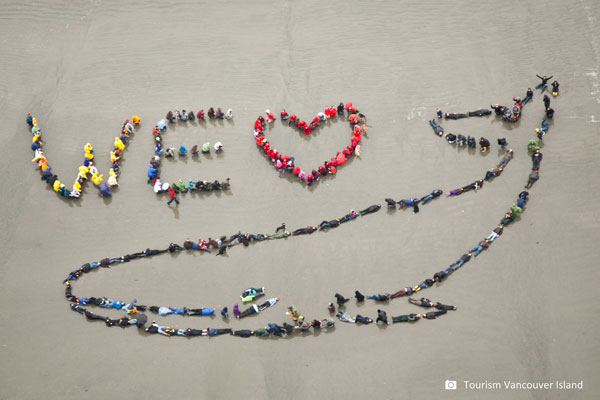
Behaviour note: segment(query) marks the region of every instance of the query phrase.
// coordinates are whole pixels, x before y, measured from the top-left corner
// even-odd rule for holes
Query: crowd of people
[[[230,178],[226,178],[224,181],[214,180],[194,180],[190,178],[186,181],[180,178],[178,181],[173,183],[163,182],[160,177],[160,167],[162,158],[183,158],[190,157],[195,158],[200,156],[200,153],[205,154],[210,154],[212,147],[217,154],[224,152],[224,146],[219,140],[213,145],[209,142],[204,142],[200,147],[196,144],[192,145],[188,151],[187,147],[183,144],[176,148],[172,147],[166,148],[163,147],[163,136],[167,128],[168,124],[174,124],[180,121],[184,123],[188,121],[200,120],[204,120],[206,116],[202,109],[196,114],[192,111],[186,111],[185,109],[180,112],[179,110],[172,111],[168,111],[165,119],[160,120],[152,129],[152,133],[155,145],[154,151],[154,155],[150,161],[147,172],[148,183],[152,185],[155,193],[160,194],[164,193],[169,195],[168,206],[173,202],[180,204],[176,194],[185,193],[218,191],[230,189]],[[233,113],[232,109],[228,109],[224,114],[219,107],[216,112],[212,106],[208,111],[208,119],[233,119]]]
[[[325,107],[324,112],[320,112],[309,122],[299,120],[296,114],[289,114],[285,109],[280,112],[280,119],[306,135],[310,134],[332,118],[345,118],[346,114],[352,131],[352,137],[349,144],[334,156],[317,167],[312,169],[303,169],[295,164],[295,157],[286,154],[282,154],[270,144],[265,135],[266,124],[273,124],[276,118],[270,110],[266,110],[266,118],[259,114],[254,124],[254,135],[257,146],[262,149],[267,158],[271,161],[277,171],[289,173],[298,178],[300,182],[310,185],[325,175],[336,173],[338,168],[343,165],[353,156],[360,157],[360,145],[362,134],[366,132],[368,128],[366,116],[358,111],[350,102],[345,104],[341,102],[337,107],[333,106]]]
[[[149,333],[167,336],[217,336],[225,334],[242,337],[259,336],[287,336],[295,333],[334,328],[335,322],[329,317],[308,321],[295,305],[288,306],[286,314],[293,320],[293,324],[268,323],[264,328],[235,330],[229,328],[183,329],[159,324],[153,321],[147,326],[148,319],[145,312],[152,312],[161,315],[184,315],[193,316],[214,315],[216,309],[208,307],[185,308],[138,305],[136,300],[129,302],[115,300],[105,297],[76,297],[72,291],[72,282],[98,268],[107,268],[114,264],[126,263],[132,260],[189,250],[208,252],[216,251],[216,255],[224,255],[227,249],[239,244],[246,246],[255,241],[286,238],[335,228],[344,223],[378,211],[382,205],[375,204],[358,212],[351,210],[341,218],[323,221],[318,225],[312,225],[288,231],[285,223],[278,226],[272,234],[247,234],[238,233],[214,239],[192,241],[188,238],[181,246],[172,242],[166,249],[158,250],[149,249],[120,257],[110,258],[90,262],[71,272],[64,281],[66,297],[72,310],[83,315],[88,319],[104,321],[107,326],[135,326]],[[349,323],[386,325],[403,322],[413,322],[423,319],[434,319],[452,310],[457,310],[455,306],[432,301],[427,298],[415,296],[417,292],[429,288],[446,279],[489,247],[504,232],[504,228],[519,218],[529,200],[529,192],[522,191],[495,228],[484,238],[446,267],[418,284],[406,286],[395,291],[384,291],[366,296],[357,290],[353,293],[357,303],[372,300],[378,303],[386,304],[394,299],[407,296],[410,304],[432,310],[422,313],[404,314],[388,318],[386,310],[378,309],[376,318],[359,314],[353,315],[347,312],[345,308],[350,299],[338,293],[334,295],[338,307],[332,302],[328,306],[330,313],[335,314],[340,321]],[[241,311],[238,304],[233,305],[233,314],[236,319],[244,318],[272,307],[281,300],[278,296],[259,303],[255,302],[266,294],[264,287],[250,287],[241,293],[242,304],[253,303]],[[476,190],[486,181],[500,174],[513,157],[513,151],[508,149],[495,169],[486,173],[486,177],[466,186],[449,192],[448,196],[454,196],[470,190]],[[420,198],[410,198],[397,201],[389,198],[384,199],[390,209],[413,207],[414,213],[419,211],[418,206],[441,196],[443,190],[437,189]],[[532,158],[534,178],[530,175],[527,189],[536,181],[542,157],[537,139],[532,139],[528,145]],[[126,316],[117,320],[94,314],[86,306],[109,308],[125,311]],[[228,307],[224,306],[220,313],[224,321],[229,320]]]
[[[325,317],[307,322],[294,305],[289,306],[287,314],[295,321],[293,325],[284,322],[283,324],[269,323],[265,328],[233,330],[229,328],[182,329],[166,325],[160,325],[153,320],[147,327],[148,318],[146,312],[156,313],[160,316],[172,315],[189,316],[213,316],[216,308],[202,307],[193,308],[181,307],[149,306],[138,304],[136,299],[130,302],[115,300],[105,297],[77,297],[73,295],[71,282],[83,274],[100,267],[108,268],[111,264],[125,262],[138,258],[158,255],[164,253],[175,253],[185,249],[172,243],[166,250],[148,250],[118,258],[104,259],[99,262],[94,261],[83,265],[79,270],[73,271],[65,281],[65,297],[70,303],[70,308],[84,316],[89,320],[103,321],[109,327],[118,326],[123,328],[131,326],[135,326],[150,334],[160,334],[166,336],[216,336],[227,334],[246,338],[252,336],[288,336],[298,332],[314,331],[334,328],[335,324],[331,318]],[[279,302],[280,298],[275,296],[259,304],[253,304],[244,310],[240,310],[238,304],[234,304],[233,311],[235,318],[241,319],[273,307]],[[257,288],[251,287],[244,290],[240,297],[244,303],[251,302],[265,295],[265,287]],[[114,309],[124,311],[126,315],[118,319],[102,316],[90,311],[89,306]],[[224,322],[229,321],[228,306],[221,307],[221,316]]]
[[[119,162],[132,134],[134,133],[134,125],[139,125],[141,121],[139,117],[134,115],[132,118],[133,125],[128,119],[123,123],[120,136],[114,138],[114,147],[110,154],[111,160],[111,166],[109,170],[109,175],[105,182],[104,175],[100,173],[95,164],[93,146],[88,142],[84,147],[84,157],[81,165],[78,169],[78,173],[72,187],[68,187],[65,183],[59,180],[58,176],[54,172],[49,164],[48,160],[43,151],[42,132],[37,120],[31,113],[27,113],[26,118],[26,122],[30,127],[33,135],[31,148],[34,152],[34,157],[32,160],[40,170],[42,174],[41,180],[46,181],[51,188],[59,195],[66,199],[78,199],[82,194],[83,186],[86,180],[90,179],[99,190],[100,194],[105,197],[112,197],[111,187],[119,186],[117,178],[120,171]]]
[[[105,297],[78,297],[72,293],[72,282],[97,268],[108,268],[114,264],[130,262],[131,260],[194,249],[202,249],[202,246],[195,246],[187,239],[183,246],[172,243],[166,249],[160,250],[149,249],[120,257],[110,258],[90,262],[71,272],[64,281],[66,286],[65,295],[73,310],[92,320],[102,320],[109,326],[129,327],[134,325],[151,333],[157,333],[167,336],[214,336],[225,334],[243,337],[272,335],[278,336],[333,327],[335,323],[329,318],[318,319],[307,322],[295,306],[288,306],[288,314],[296,324],[268,324],[264,329],[235,331],[226,328],[195,330],[190,328],[182,329],[159,325],[155,322],[146,328],[147,316],[143,313],[148,311],[163,315],[214,315],[215,308],[203,307],[190,308],[184,307],[147,306],[138,304],[136,300],[130,302],[115,300]],[[377,302],[386,302],[399,297],[410,296],[443,280],[488,247],[498,236],[502,235],[504,227],[514,221],[522,212],[529,196],[528,191],[519,193],[517,201],[504,216],[497,227],[485,238],[445,269],[434,274],[432,279],[427,279],[416,285],[405,287],[393,293],[376,294],[365,296],[358,291],[354,292],[357,303],[369,298]],[[417,321],[421,318],[434,319],[457,307],[434,303],[425,298],[417,299],[410,298],[409,303],[437,310],[421,314],[409,314],[392,317],[392,323]],[[271,307],[279,301],[278,296],[260,304],[253,304],[241,312],[237,303],[233,308],[233,315],[239,319],[254,314]],[[127,316],[116,320],[95,314],[83,306],[97,306],[103,308],[112,308],[126,312]],[[217,240],[209,239],[206,245],[220,249],[240,243],[239,239],[245,236],[239,233],[228,237],[224,236]],[[353,317],[344,310],[340,310],[337,315],[341,321],[368,324],[373,322],[372,318],[359,315]],[[252,288],[243,291],[240,297],[244,303],[254,301],[264,295],[264,288]],[[375,323],[382,324],[389,324],[385,310],[379,310]],[[292,235],[282,224],[275,232],[280,238]],[[350,300],[339,294],[335,295],[338,307],[342,307]],[[380,209],[380,205],[375,205],[365,209],[366,214]],[[227,307],[222,307],[221,314],[225,320],[229,318]],[[334,304],[330,302],[329,309],[333,314],[336,310]],[[438,197],[440,193],[438,189],[432,193],[432,198]],[[266,240],[272,235],[266,235]]]
[[[109,326],[129,327],[134,325],[150,333],[157,333],[167,336],[215,336],[226,334],[243,337],[271,335],[275,336],[290,335],[296,332],[316,331],[322,328],[334,328],[334,322],[329,318],[316,319],[308,322],[295,306],[288,306],[287,314],[294,320],[294,325],[286,324],[280,325],[272,323],[261,329],[234,331],[228,328],[193,330],[160,325],[153,321],[150,326],[146,326],[147,318],[145,312],[153,312],[162,315],[185,315],[194,316],[213,315],[216,308],[206,307],[190,308],[186,307],[148,306],[138,304],[136,300],[129,302],[102,297],[78,297],[72,293],[72,282],[97,268],[108,268],[114,264],[128,263],[132,260],[189,250],[199,250],[210,252],[211,247],[217,251],[217,255],[223,254],[225,249],[240,243],[247,246],[253,240],[261,241],[268,239],[286,238],[290,236],[314,232],[319,229],[311,226],[288,232],[284,223],[273,234],[259,235],[237,233],[230,236],[223,236],[216,240],[212,239],[195,241],[187,240],[181,246],[172,242],[166,249],[158,250],[149,249],[120,257],[108,258],[87,263],[70,273],[64,281],[66,286],[65,295],[73,310],[92,320],[102,320]],[[520,215],[528,198],[528,192],[522,192],[517,201],[505,215],[499,225],[484,239],[444,270],[434,274],[433,279],[427,279],[420,284],[403,288],[393,293],[376,294],[365,296],[356,290],[355,297],[359,303],[370,298],[377,302],[387,302],[398,297],[409,296],[442,280],[460,268],[474,256],[486,249],[502,232],[504,227],[513,221]],[[410,298],[408,302],[424,307],[437,309],[426,313],[401,315],[391,318],[392,323],[416,321],[421,318],[434,319],[456,307],[432,302],[423,298],[419,300]],[[240,319],[260,312],[275,305],[280,300],[277,296],[259,304],[253,304],[241,311],[237,303],[232,307],[235,318]],[[376,320],[360,315],[352,316],[342,309],[337,315],[342,322],[389,324],[386,312],[379,309]],[[84,306],[95,306],[125,311],[127,315],[117,320],[95,314]],[[240,297],[243,303],[253,302],[264,295],[264,288],[251,287],[243,291]],[[366,208],[358,213],[352,211],[342,218],[349,220],[378,211],[382,205],[377,204]],[[435,190],[418,200],[425,203],[441,195],[441,190]],[[335,295],[338,307],[342,307],[350,300],[339,294]],[[229,318],[228,307],[221,308],[221,315],[225,321]],[[332,226],[323,223],[321,230],[339,226],[341,218]],[[335,306],[330,302],[329,311],[335,313]]]

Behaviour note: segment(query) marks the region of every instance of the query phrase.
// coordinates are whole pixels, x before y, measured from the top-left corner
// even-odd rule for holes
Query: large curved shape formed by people
[[[125,267],[127,263],[179,252],[201,252],[218,256],[235,249],[237,245],[248,246],[259,245],[279,239],[288,240],[295,236],[309,234],[330,234],[341,224],[359,225],[362,218],[368,218],[370,213],[379,211],[384,200],[387,208],[410,208],[417,213],[422,205],[440,203],[437,199],[443,192],[436,188],[432,192],[419,197],[403,199],[374,199],[374,204],[359,211],[342,215],[330,220],[326,219],[318,226],[309,226],[288,229],[284,224],[273,233],[237,233],[221,236],[217,239],[193,241],[187,240],[181,244],[171,243],[160,249],[147,249],[122,256],[114,256],[86,263],[69,273],[64,281],[66,298],[72,310],[81,314],[89,320],[99,320],[110,326],[130,327],[135,326],[148,332],[171,336],[215,336],[227,334],[243,337],[255,336],[268,337],[286,336],[335,328],[335,323],[332,318],[335,305],[330,303],[329,317],[312,319],[305,318],[295,306],[288,307],[287,314],[292,318],[293,324],[271,323],[264,327],[256,327],[234,331],[228,328],[181,329],[154,322],[148,324],[147,312],[159,315],[210,315],[220,311],[225,323],[229,317],[227,308],[218,309],[208,306],[179,306],[142,304],[136,300],[116,300],[101,296],[89,297],[78,296],[73,291],[73,283],[86,274],[94,270],[118,266]],[[515,203],[507,206],[507,212],[487,236],[482,236],[482,240],[462,253],[457,260],[418,283],[413,283],[392,288],[382,288],[381,292],[367,296],[367,301],[373,300],[384,305],[401,297],[407,297],[421,312],[387,318],[385,310],[379,310],[376,324],[411,323],[424,319],[435,319],[457,308],[422,297],[422,292],[449,278],[466,264],[476,258],[504,233],[504,228],[518,220],[526,205],[529,193],[523,190],[515,194]],[[241,294],[242,311],[236,303],[232,312],[237,319],[259,312],[266,312],[277,304],[280,298],[271,298],[264,302],[265,288],[249,288]],[[284,157],[270,146],[264,135],[264,126],[271,122],[259,116],[255,124],[254,140],[277,170],[284,170],[298,177],[297,170],[288,156]],[[500,175],[512,157],[512,150],[507,149],[500,163],[472,183],[460,188],[447,191],[447,197],[459,195],[471,190],[477,190]],[[525,182],[527,190],[537,181],[542,157],[537,140],[532,138],[527,145],[533,164]],[[349,298],[335,293],[339,310],[336,315],[341,322],[369,324],[375,322],[372,318],[359,315],[354,316],[346,311],[346,304]],[[494,107],[497,116],[512,124],[519,119],[524,104],[532,100],[529,91],[523,102],[515,97],[515,106],[499,109]],[[431,125],[435,133],[445,138],[451,145],[473,147],[473,138],[460,138],[444,132],[439,122],[434,119]],[[450,119],[485,117],[491,113],[487,108],[473,112],[445,114],[446,122]],[[116,320],[91,312],[91,307],[110,308],[124,311],[125,315]],[[347,108],[336,113],[328,107],[325,113],[327,118],[346,118],[353,113]],[[331,163],[310,180],[305,175],[297,178],[308,185],[318,178],[321,172],[332,173],[329,168],[336,165],[333,156]],[[352,157],[360,139],[353,127],[353,139],[347,150],[347,158]],[[549,128],[545,118],[541,128],[537,130],[539,140],[543,137]],[[483,151],[487,151],[491,143],[482,137],[479,143]],[[358,291],[354,295],[357,302],[365,301],[365,296]],[[33,129],[34,143],[39,132]]]

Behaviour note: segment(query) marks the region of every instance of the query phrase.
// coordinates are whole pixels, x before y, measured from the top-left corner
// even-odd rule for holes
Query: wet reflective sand
[[[141,398],[382,398],[589,399],[599,396],[597,260],[600,216],[597,207],[600,116],[598,3],[585,0],[577,2],[522,2],[513,6],[458,1],[446,4],[275,2],[160,2],[3,2],[0,6],[0,108],[2,112],[2,260],[0,266],[0,399],[132,397]],[[398,199],[464,186],[482,175],[501,159],[495,145],[487,156],[457,150],[433,134],[427,123],[437,106],[446,111],[462,112],[509,101],[537,83],[536,74],[552,74],[561,82],[561,93],[551,104],[557,113],[544,142],[542,167],[525,212],[491,247],[440,286],[423,293],[431,299],[459,306],[454,314],[408,326],[351,326],[338,323],[335,332],[276,340],[225,338],[168,339],[87,322],[68,308],[61,283],[68,272],[90,260],[167,246],[169,242],[238,232],[271,232],[284,221],[293,229],[318,223],[393,197]],[[532,164],[524,149],[544,114],[538,91],[517,126],[508,126],[493,117],[443,122],[447,131],[491,139],[506,137],[516,156],[501,176],[480,191],[449,199],[443,197],[421,208],[421,213],[380,211],[329,232],[232,249],[228,257],[194,254],[161,257],[92,274],[74,285],[75,293],[138,300],[146,305],[232,306],[242,289],[252,285],[265,286],[269,296],[281,295],[282,303],[260,316],[230,323],[233,328],[255,328],[286,320],[285,307],[293,303],[309,318],[325,317],[334,293],[391,291],[419,282],[454,261],[494,228],[524,186]],[[251,126],[258,113],[284,108],[306,118],[339,101],[351,101],[368,116],[371,128],[362,145],[361,158],[352,161],[311,189],[278,175],[255,147]],[[231,192],[183,198],[179,207],[168,208],[146,183],[146,169],[153,150],[151,127],[169,108],[206,109],[211,106],[235,109],[233,122],[180,126],[164,135],[169,147],[220,140],[226,146],[223,156],[163,164],[163,178],[232,178]],[[44,185],[34,167],[24,117],[28,110],[37,117],[44,133],[45,151],[58,175],[71,183],[87,142],[93,143],[101,172],[107,173],[111,147],[124,119],[138,113],[143,123],[124,155],[119,190],[106,202],[89,183],[81,202],[65,203]],[[334,122],[307,139],[277,122],[268,133],[271,142],[303,165],[317,165],[347,144],[351,135],[346,123]],[[461,381],[584,381],[584,390],[518,391],[492,390],[465,392]],[[185,327],[219,327],[222,318],[161,318],[164,322]],[[387,305],[388,315],[419,312],[402,298]],[[352,300],[347,311],[375,317],[377,305],[370,302],[357,308]],[[459,391],[444,391],[445,379],[458,380]]]

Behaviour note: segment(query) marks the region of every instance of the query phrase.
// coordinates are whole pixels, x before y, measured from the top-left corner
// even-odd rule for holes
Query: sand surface
[[[600,396],[598,283],[600,106],[600,7],[598,1],[522,1],[514,4],[473,2],[217,2],[61,1],[0,3],[0,107],[2,118],[2,229],[0,273],[0,399],[195,398],[371,398],[590,399]],[[496,145],[488,155],[458,151],[433,134],[427,124],[437,106],[457,113],[509,101],[537,83],[536,74],[553,74],[561,83],[561,95],[551,102],[557,114],[544,141],[542,169],[525,212],[492,247],[441,285],[424,293],[433,300],[457,305],[460,310],[436,320],[383,328],[337,324],[335,332],[288,339],[166,338],[90,323],[69,310],[61,283],[68,272],[89,261],[198,238],[238,232],[270,232],[283,221],[295,228],[342,216],[352,208],[363,208],[388,197],[403,198],[423,195],[436,188],[449,190],[472,182],[500,160]],[[325,316],[333,294],[389,292],[419,282],[448,265],[490,232],[523,189],[532,163],[524,148],[544,114],[539,91],[516,126],[508,126],[493,117],[446,122],[446,130],[491,139],[506,137],[516,156],[501,176],[478,192],[430,203],[419,214],[382,211],[326,233],[232,249],[228,257],[194,254],[160,257],[92,274],[74,285],[75,293],[138,300],[144,304],[213,306],[233,304],[246,286],[257,285],[282,298],[281,305],[256,317],[230,323],[236,329],[286,321],[285,306],[295,304],[309,319]],[[251,123],[267,108],[277,112],[283,107],[306,118],[339,101],[353,101],[373,126],[362,145],[362,157],[351,161],[336,174],[311,189],[278,175],[256,148]],[[164,178],[232,178],[231,192],[182,198],[181,206],[169,208],[145,182],[147,163],[153,154],[151,127],[168,109],[212,107],[234,108],[234,122],[176,127],[164,135],[170,146],[221,140],[226,148],[223,157],[162,164]],[[46,153],[59,176],[72,183],[86,142],[93,143],[100,168],[106,174],[112,143],[124,119],[138,113],[144,121],[124,155],[119,191],[107,202],[89,185],[78,203],[64,202],[43,184],[31,162],[30,136],[23,118],[27,110],[36,115],[44,133]],[[292,153],[302,165],[316,165],[347,143],[350,136],[346,123],[333,123],[308,139],[278,124],[268,133],[273,144]],[[518,391],[494,390],[465,392],[461,381],[584,381],[584,390]],[[161,322],[199,328],[223,325],[221,318],[161,318]],[[389,315],[419,311],[401,298],[387,305]],[[357,309],[353,301],[347,311],[375,316],[376,305],[370,302]],[[459,380],[458,391],[444,391],[445,379]]]

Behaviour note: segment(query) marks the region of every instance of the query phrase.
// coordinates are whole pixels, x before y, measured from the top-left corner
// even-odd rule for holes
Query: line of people
[[[539,171],[543,155],[540,150],[539,145],[535,139],[531,139],[528,144],[528,148],[531,152],[532,164],[532,169],[529,175],[527,183],[525,186],[526,189],[530,189],[537,180],[539,180]]]
[[[171,315],[199,316],[214,315],[215,309],[203,307],[194,309],[156,306],[148,306],[136,304],[136,300],[126,304],[120,301],[116,301],[106,298],[80,298],[73,295],[70,281],[66,281],[65,297],[71,302],[70,307],[73,311],[80,313],[90,320],[101,320],[109,327],[118,326],[123,328],[135,325],[151,334],[161,334],[165,336],[217,336],[225,334],[242,337],[274,335],[273,336],[291,335],[296,332],[305,332],[310,330],[331,329],[335,326],[334,321],[326,317],[319,320],[315,319],[308,323],[299,313],[295,306],[288,307],[288,315],[294,319],[296,325],[291,325],[284,322],[282,326],[271,322],[263,328],[254,330],[243,329],[235,331],[229,328],[209,328],[198,330],[190,328],[184,329],[158,324],[154,320],[148,327],[144,327],[148,319],[143,312],[148,311],[156,313],[162,316]],[[255,304],[240,312],[237,303],[233,309],[234,316],[240,319],[272,307],[279,301],[279,296],[268,300],[259,305]],[[118,319],[114,319],[98,315],[83,307],[92,305],[104,308],[112,308],[126,312],[126,316]],[[252,301],[264,294],[264,287],[262,288],[249,288],[243,291],[241,297],[244,302]],[[221,314],[226,322],[229,317],[227,307],[222,307]]]
[[[390,198],[386,198],[385,200],[389,209],[396,209],[397,205],[399,210],[404,210],[408,207],[412,207],[414,213],[419,213],[419,204],[425,204],[430,201],[440,196],[444,192],[440,189],[436,189],[428,194],[420,198],[413,198],[403,199],[396,201]]]
[[[32,160],[42,173],[41,179],[47,182],[57,194],[67,199],[76,199],[80,197],[82,193],[82,186],[87,179],[90,179],[99,190],[102,196],[107,197],[113,196],[109,187],[119,186],[117,179],[120,169],[119,162],[123,152],[130,139],[130,135],[134,133],[134,123],[137,127],[141,122],[139,117],[134,115],[132,118],[133,124],[127,120],[123,124],[120,136],[115,138],[114,143],[114,149],[110,152],[111,162],[111,167],[109,170],[109,177],[104,182],[104,175],[99,173],[94,160],[95,157],[92,145],[88,142],[84,147],[84,158],[82,164],[78,169],[78,174],[71,188],[68,188],[64,182],[61,182],[50,166],[48,160],[43,151],[42,131],[38,124],[37,119],[30,114],[32,113],[27,113],[26,118],[26,122],[30,127],[33,135],[31,148],[34,152],[34,157]]]
[[[471,190],[475,190],[476,191],[482,187],[485,181],[489,181],[500,175],[513,157],[513,149],[507,149],[501,161],[497,165],[496,167],[491,170],[486,171],[485,177],[475,181],[465,186],[452,190],[447,193],[447,197],[460,195]]]
[[[377,294],[366,297],[375,301],[384,302],[396,298],[405,296],[409,296],[423,289],[433,286],[436,282],[440,282],[448,276],[460,268],[473,257],[477,256],[484,250],[488,249],[495,239],[502,235],[505,226],[515,221],[524,210],[526,204],[529,198],[529,193],[523,190],[518,196],[517,201],[511,206],[509,210],[504,216],[497,227],[485,238],[451,264],[445,269],[434,274],[432,279],[427,279],[417,285],[407,287],[403,288],[392,294]],[[338,305],[339,307],[350,300],[339,294],[335,294]],[[365,297],[360,292],[356,291],[355,296],[358,302],[364,301]],[[330,312],[335,312],[335,308],[332,302],[329,306]]]
[[[313,320],[310,324],[306,323],[296,325],[291,325],[285,322],[283,324],[269,323],[263,328],[251,330],[247,329],[234,330],[230,328],[208,328],[202,329],[186,328],[186,329],[165,325],[159,325],[156,321],[152,321],[149,326],[146,326],[148,319],[146,314],[138,313],[132,319],[126,316],[118,319],[113,319],[93,313],[92,311],[73,302],[70,306],[72,310],[84,316],[89,320],[96,320],[105,322],[106,326],[110,327],[117,326],[124,328],[131,326],[135,326],[149,334],[157,334],[169,337],[174,336],[188,337],[201,336],[206,336],[213,337],[223,335],[228,335],[246,338],[253,336],[260,337],[275,337],[290,336],[297,332],[304,332],[310,330],[305,328],[305,324],[311,328],[316,332],[322,330],[330,330],[335,328],[335,322],[331,319],[326,317],[319,320]]]
[[[408,303],[425,308],[435,308],[436,310],[423,313],[418,313],[404,314],[392,317],[390,323],[386,311],[381,309],[377,309],[377,316],[375,320],[370,317],[359,314],[353,316],[344,309],[346,304],[350,299],[336,293],[335,295],[338,306],[337,314],[334,303],[330,303],[328,308],[331,314],[336,313],[336,316],[341,322],[367,325],[373,323],[380,325],[387,325],[395,323],[408,322],[415,322],[421,319],[435,319],[440,316],[445,314],[450,310],[457,310],[456,306],[443,304],[439,302],[435,303],[428,299],[423,297],[419,299],[413,298],[409,298]],[[390,293],[378,294],[367,296],[366,299],[372,299],[378,302],[388,302],[393,297]],[[356,303],[364,302],[365,296],[357,290],[355,293]]]
[[[149,306],[138,304],[136,299],[128,303],[124,301],[114,300],[107,297],[77,297],[72,294],[72,289],[70,281],[66,281],[65,295],[67,300],[79,306],[84,306],[88,305],[125,311],[127,315],[148,311],[164,316],[169,315],[194,316],[212,316],[215,312],[215,308],[205,307],[198,307],[194,308],[182,307]],[[252,314],[257,313],[273,306],[279,301],[279,297],[269,299],[260,305],[253,305],[247,309],[240,312],[238,304],[234,304],[233,311],[235,318],[243,318]],[[253,301],[258,298],[264,295],[264,287],[262,288],[250,288],[243,291],[242,298],[244,303]],[[229,318],[227,305],[221,309],[221,316],[226,320]]]
[[[475,149],[478,144],[474,136],[465,136],[461,134],[445,133],[444,128],[436,121],[433,118],[429,123],[435,134],[446,139],[447,142],[452,145],[456,144],[459,149],[466,146],[470,149]],[[479,141],[480,151],[483,153],[487,152],[491,147],[490,141],[482,136]],[[508,143],[505,138],[499,138],[498,143],[503,150]]]
[[[539,179],[539,171],[543,155],[540,150],[540,141],[542,141],[549,128],[548,121],[547,119],[552,119],[554,115],[554,111],[550,106],[550,97],[545,94],[543,98],[545,113],[545,117],[542,119],[540,128],[535,128],[537,139],[530,139],[527,144],[528,150],[531,154],[532,162],[532,168],[525,186],[526,189],[530,189]],[[548,80],[552,78],[552,75],[550,77],[535,75],[543,81],[536,87],[536,89],[540,88],[542,93],[546,89]],[[556,80],[552,84],[552,93],[554,97],[558,96],[559,84]]]
[[[184,242],[184,249],[192,249],[209,252],[211,248],[217,250],[217,255],[221,255],[225,254],[228,248],[241,244],[246,247],[255,242],[261,242],[265,240],[285,239],[290,236],[296,236],[310,234],[320,230],[324,230],[337,227],[343,223],[353,220],[361,216],[376,212],[381,208],[381,204],[375,204],[364,209],[358,212],[352,210],[342,217],[338,219],[328,220],[323,220],[318,226],[309,226],[296,229],[292,231],[287,231],[285,222],[280,226],[276,228],[275,232],[271,234],[266,234],[260,233],[256,234],[250,233],[241,233],[241,231],[229,237],[225,235],[217,239],[210,237],[207,241],[201,238],[196,242],[189,239]]]
[[[165,119],[160,121],[167,121],[170,123],[175,123],[176,121],[180,121],[184,122],[197,120],[202,121],[207,117],[210,119],[226,119],[231,120],[233,117],[233,111],[230,107],[226,112],[222,112],[221,108],[214,109],[214,107],[210,107],[206,113],[205,113],[204,109],[200,109],[196,114],[194,111],[187,111],[183,108],[181,111],[177,110],[174,111],[170,110],[166,113]]]
[[[309,123],[303,120],[299,120],[295,114],[289,115],[285,109],[280,112],[280,117],[283,121],[287,120],[289,126],[293,126],[308,135],[321,124],[325,122],[330,118],[344,117],[344,111],[348,112],[348,120],[352,129],[352,136],[350,144],[340,151],[336,155],[312,170],[305,170],[295,164],[295,158],[285,154],[280,154],[269,142],[265,136],[265,128],[276,120],[271,110],[266,110],[267,118],[259,115],[254,124],[254,135],[256,143],[270,160],[278,171],[290,173],[298,178],[302,182],[310,186],[314,181],[319,181],[322,176],[336,173],[338,168],[353,156],[360,157],[360,144],[362,137],[362,133],[368,129],[365,116],[357,111],[350,101],[346,104],[340,103],[338,107],[328,106]]]

